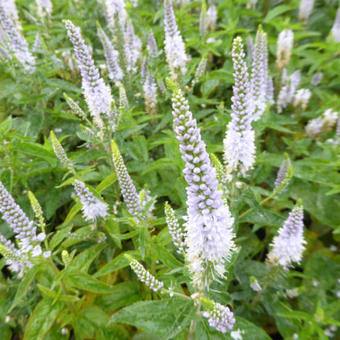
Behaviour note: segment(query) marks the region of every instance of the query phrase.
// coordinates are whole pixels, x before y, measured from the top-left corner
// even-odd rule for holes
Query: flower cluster
[[[15,202],[13,198],[9,193],[0,181],[0,211],[2,214],[2,219],[6,221],[16,235],[16,239],[18,242],[20,247],[20,251],[24,254],[29,254],[33,257],[40,256],[42,253],[40,242],[44,241],[46,235],[42,233],[37,234],[37,229],[33,222],[28,219],[28,218],[19,206]]]
[[[185,240],[185,234],[184,230],[180,225],[175,215],[174,211],[168,203],[166,201],[164,209],[165,213],[166,221],[172,240],[177,249],[177,252],[180,253],[184,251],[185,245],[184,238]]]
[[[303,21],[307,21],[313,9],[314,5],[314,0],[302,0],[300,1],[299,10],[299,14],[298,16],[299,20]]]
[[[18,12],[16,7],[15,0],[3,0],[1,1],[3,6],[6,10],[6,12],[8,16],[14,23],[17,27],[17,28],[21,29],[21,25],[19,23],[19,19]]]
[[[269,263],[281,265],[285,269],[291,266],[293,262],[300,263],[302,258],[302,254],[305,248],[304,245],[306,242],[303,236],[303,229],[304,225],[303,220],[303,209],[302,202],[299,200],[296,205],[290,213],[287,219],[279,230],[278,235],[274,237],[272,244],[271,249],[268,255],[268,259]]]
[[[293,103],[294,97],[294,96],[299,85],[301,80],[301,76],[300,71],[296,71],[288,77],[287,71],[285,68],[282,73],[281,86],[281,88],[276,102],[277,106],[277,109],[278,113],[281,113],[283,109],[287,107],[288,105]]]
[[[87,118],[85,113],[84,112],[75,101],[64,93],[64,97],[72,112],[74,114],[80,118],[84,120],[88,119]]]
[[[331,31],[334,41],[339,42],[340,42],[340,7],[337,11],[335,20]]]
[[[67,156],[65,151],[60,143],[56,137],[53,131],[51,131],[50,136],[52,144],[53,149],[55,153],[55,154],[59,160],[63,165],[66,168],[70,171],[73,171],[73,165],[72,163]]]
[[[119,65],[118,58],[118,53],[115,49],[113,45],[108,37],[101,27],[98,27],[98,35],[103,46],[105,59],[108,69],[109,74],[109,78],[115,82],[116,84],[123,79],[124,75],[122,70]]]
[[[6,263],[9,267],[11,271],[16,272],[17,272],[19,277],[22,277],[26,269],[32,267],[32,264],[28,259],[26,254],[15,247],[15,246],[11,241],[6,239],[1,233],[0,235],[0,254],[6,259]]]
[[[249,83],[249,77],[241,38],[237,37],[233,43],[232,54],[234,69],[234,78],[235,82],[233,88],[232,107],[231,120],[228,126],[224,143],[224,157],[228,174],[238,173],[245,177],[248,170],[252,169],[255,161],[255,134],[251,124],[253,119],[253,106]]]
[[[156,105],[157,107],[157,87],[153,77],[147,68],[144,84],[143,87],[144,93],[144,97],[146,109],[147,114],[156,114],[157,112]]]
[[[207,57],[203,57],[200,61],[196,69],[194,77],[192,81],[191,86],[194,87],[196,83],[197,84],[199,80],[202,76],[206,70],[207,64]]]
[[[253,105],[254,117],[253,119],[256,121],[261,117],[264,112],[266,108],[268,98],[267,94],[268,74],[268,59],[267,40],[267,36],[260,26],[257,32],[256,37],[255,46],[252,55],[252,66],[251,83],[250,81],[251,89],[251,93],[252,97],[251,104]]]
[[[106,203],[102,202],[93,195],[85,185],[84,183],[76,179],[73,184],[76,193],[80,200],[82,207],[83,214],[86,220],[93,221],[100,217],[105,218],[108,213],[108,207]]]
[[[339,116],[338,112],[334,111],[331,109],[327,109],[323,114],[321,117],[318,117],[309,121],[305,128],[307,135],[313,138],[317,138],[321,133],[326,132],[332,129],[337,122]]]
[[[293,46],[294,34],[292,30],[290,30],[286,29],[286,30],[281,31],[278,38],[277,49],[277,66],[280,70],[281,69],[287,65],[289,63]]]
[[[127,13],[125,7],[125,1],[123,0],[102,0],[103,5],[104,9],[104,13],[108,26],[112,32],[113,30],[114,32],[115,24],[115,18],[118,18],[120,23],[121,24],[126,23],[125,22],[127,18]]]
[[[167,62],[170,68],[171,74],[173,78],[177,77],[176,71],[179,69],[183,75],[186,71],[186,64],[188,60],[185,50],[185,46],[181,35],[178,29],[175,17],[171,0],[164,0],[164,15],[165,37],[165,51]]]
[[[208,319],[208,322],[210,326],[216,328],[219,332],[224,333],[228,332],[227,331],[232,329],[235,323],[235,320],[234,315],[228,307],[223,305],[216,302],[214,302],[213,308],[210,309],[210,310],[203,313],[203,316]]]
[[[80,28],[76,26],[69,20],[65,20],[65,25],[70,40],[74,47],[74,51],[80,70],[82,78],[82,85],[84,92],[85,98],[91,114],[96,119],[97,123],[101,120],[100,115],[103,114],[110,118],[112,113],[111,108],[113,100],[110,88],[105,84],[103,79],[101,78],[98,70],[94,64],[90,48],[86,45],[81,35]]]
[[[13,12],[7,12],[12,7],[5,7],[5,4],[0,2],[0,41],[4,46],[5,55],[7,58],[11,58],[10,54],[12,53],[15,57],[17,62],[21,63],[24,69],[28,72],[33,72],[35,68],[35,59],[29,50],[27,42],[21,34],[11,16],[13,16]],[[5,34],[1,34],[2,30]]]
[[[303,88],[298,90],[297,90],[294,96],[293,102],[293,106],[296,107],[301,107],[302,110],[306,110],[307,106],[312,94],[310,90],[308,89]]]
[[[151,29],[148,33],[147,40],[147,49],[150,57],[155,58],[157,57],[159,52],[158,51],[157,43],[156,41],[152,30]]]
[[[128,72],[136,73],[137,69],[136,65],[139,57],[142,44],[140,39],[135,33],[133,25],[129,20],[127,20],[124,27],[122,27],[124,38],[124,51],[126,67]]]
[[[131,267],[136,274],[139,280],[144,283],[147,287],[156,292],[163,288],[164,283],[158,280],[151,274],[136,260],[131,258],[132,259],[129,258]]]
[[[281,164],[275,181],[274,191],[278,193],[282,192],[288,184],[292,175],[292,167],[291,162],[287,153],[285,153],[285,155],[284,159]]]
[[[217,16],[217,10],[216,5],[212,3],[209,7],[206,14],[207,18],[206,20],[207,30],[209,30],[213,32],[216,28]]]
[[[311,80],[311,85],[314,86],[318,86],[320,82],[321,82],[323,77],[323,73],[322,72],[318,72],[314,74]]]
[[[117,146],[115,142],[112,142],[111,146],[112,150],[112,157],[115,170],[117,175],[124,201],[128,207],[129,213],[135,217],[139,219],[143,219],[143,212],[142,214],[143,209],[136,189],[129,175],[121,155]]]
[[[51,0],[36,0],[36,2],[38,9],[38,13],[40,17],[44,17],[46,15],[51,15],[52,13],[53,8],[52,5]]]
[[[209,157],[206,151],[206,146],[201,137],[200,131],[197,126],[197,123],[189,109],[188,101],[184,97],[182,91],[178,89],[172,84],[175,92],[172,99],[174,130],[177,138],[180,144],[180,150],[182,158],[185,162],[184,176],[188,184],[186,189],[187,193],[187,212],[188,216],[186,224],[187,238],[186,236],[187,254],[190,270],[193,275],[194,284],[199,287],[208,286],[212,274],[222,275],[224,271],[224,266],[225,262],[230,256],[234,245],[233,240],[232,229],[233,219],[230,214],[229,209],[224,203],[222,197],[222,193],[219,189],[215,170],[211,165]]]

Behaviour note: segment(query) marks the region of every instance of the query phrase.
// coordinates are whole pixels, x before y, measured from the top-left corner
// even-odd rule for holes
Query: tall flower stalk
[[[13,20],[11,15],[8,11],[10,7],[5,7],[5,4],[0,2],[0,30],[2,34],[1,41],[5,48],[5,50],[8,49],[6,55],[11,58],[10,54],[13,54],[15,57],[17,62],[19,62],[27,72],[33,72],[35,69],[35,59],[29,50],[27,42],[18,30],[17,26]]]
[[[29,255],[32,257],[34,257],[42,255],[42,249],[40,243],[45,240],[46,235],[42,233],[37,234],[37,228],[33,221],[29,220],[25,213],[22,210],[15,202],[13,198],[9,193],[0,181],[0,211],[2,214],[2,218],[11,228],[16,235],[15,236],[21,251],[24,257]]]
[[[314,4],[314,0],[301,0],[300,3],[299,8],[299,12],[298,16],[299,20],[304,21],[308,21],[308,19],[313,10]]]
[[[112,106],[113,100],[110,88],[105,84],[103,79],[101,78],[98,70],[93,61],[91,50],[85,43],[81,35],[80,28],[76,26],[69,20],[65,20],[65,25],[69,38],[73,45],[74,49],[74,53],[79,66],[82,78],[82,87],[84,91],[84,95],[90,112],[96,122],[100,125],[102,125],[100,115],[104,114],[107,118],[111,118],[112,112]]]
[[[176,22],[175,16],[171,0],[164,0],[164,18],[165,40],[165,50],[167,62],[170,68],[172,78],[177,79],[177,72],[179,71],[184,75],[186,71],[186,65],[188,60],[188,56],[186,55],[184,43]]]
[[[303,236],[303,210],[302,201],[298,199],[298,202],[290,213],[287,219],[279,230],[278,235],[274,237],[271,247],[270,251],[267,258],[270,264],[279,265],[286,269],[292,266],[293,263],[300,263],[302,258],[302,254],[305,248],[304,246],[306,242]]]
[[[286,30],[281,31],[278,37],[277,48],[277,66],[279,70],[280,70],[288,64],[290,60],[293,46],[294,34],[292,30],[284,29]]]
[[[76,193],[82,205],[82,211],[84,216],[86,220],[90,221],[94,221],[100,217],[105,218],[108,213],[108,207],[106,203],[102,202],[91,193],[84,183],[76,179],[73,184]]]
[[[267,94],[268,74],[268,57],[267,40],[267,36],[260,26],[257,32],[256,38],[255,45],[252,57],[252,64],[251,83],[250,81],[251,88],[251,92],[253,100],[251,101],[254,107],[254,119],[255,121],[259,119],[265,111],[268,100]]]
[[[98,28],[98,35],[103,46],[104,50],[104,54],[109,74],[109,78],[115,82],[117,84],[123,79],[124,75],[122,70],[119,64],[119,58],[118,53],[115,49],[112,43],[104,31],[99,25]]]
[[[248,171],[253,168],[255,160],[255,134],[251,124],[253,119],[253,110],[254,106],[252,100],[250,89],[249,77],[241,37],[236,37],[233,43],[232,54],[234,69],[234,79],[231,120],[228,125],[226,135],[224,142],[224,156],[227,173],[233,176],[236,175],[245,176]]]
[[[129,213],[133,216],[140,220],[144,220],[143,210],[135,185],[134,185],[130,176],[127,170],[122,157],[116,144],[113,140],[111,144],[112,153],[112,157],[113,163],[120,186],[124,201],[128,208]]]
[[[169,81],[174,93],[172,99],[172,111],[175,135],[180,144],[180,152],[185,163],[184,176],[188,184],[187,189],[187,213],[186,232],[187,258],[193,278],[194,285],[200,289],[208,288],[210,281],[215,275],[222,276],[225,270],[224,266],[230,257],[234,246],[232,230],[233,220],[228,207],[222,199],[222,193],[219,189],[215,170],[212,166],[204,143],[201,138],[200,132],[189,108],[188,102],[184,97],[182,91]]]

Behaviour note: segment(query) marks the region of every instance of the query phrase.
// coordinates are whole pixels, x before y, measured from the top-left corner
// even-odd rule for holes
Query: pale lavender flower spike
[[[340,42],[340,8],[338,8],[336,15],[336,17],[331,31],[334,41],[339,42]]]
[[[159,54],[156,40],[155,39],[154,35],[152,30],[151,29],[148,33],[147,42],[147,49],[149,54],[152,58],[156,58],[158,55]]]
[[[185,233],[184,228],[181,227],[175,215],[174,211],[168,203],[166,201],[164,209],[169,232],[172,238],[172,240],[177,249],[177,252],[180,253],[184,251],[185,245]]]
[[[119,22],[122,26],[124,24],[127,18],[127,13],[125,7],[125,1],[123,0],[102,0],[102,2],[104,9],[104,13],[108,26],[111,31],[114,31],[115,24],[115,20],[116,16],[119,20]]]
[[[311,80],[311,85],[313,86],[317,86],[322,81],[323,77],[323,73],[322,72],[318,72],[314,74]]]
[[[277,48],[277,65],[279,69],[281,69],[287,65],[289,63],[291,56],[293,46],[294,34],[292,30],[291,30],[286,29],[281,32],[280,33],[278,37]]]
[[[129,213],[133,216],[141,220],[145,219],[144,218],[143,213],[143,209],[137,191],[127,170],[122,157],[117,146],[115,142],[112,141],[111,148],[112,146],[112,157],[115,170],[117,175],[124,201],[128,207]]]
[[[224,142],[224,157],[227,173],[245,176],[248,170],[252,169],[255,161],[255,134],[251,124],[253,119],[253,108],[252,99],[250,91],[249,77],[241,38],[237,37],[233,43],[232,55],[234,68],[234,79],[231,120],[228,125]]]
[[[271,247],[271,249],[268,255],[268,260],[270,264],[279,265],[286,269],[292,266],[293,263],[300,263],[302,258],[302,254],[305,248],[306,241],[304,240],[303,231],[304,224],[303,221],[303,208],[301,200],[299,200],[296,205],[290,213],[287,219],[279,230],[278,235],[274,237]]]
[[[282,82],[280,92],[279,92],[276,104],[277,104],[277,109],[278,113],[280,113],[289,105],[287,104],[292,104],[294,99],[294,96],[299,85],[301,80],[301,75],[299,70],[295,71],[294,73],[289,76],[288,77],[287,70],[283,68],[282,75]]]
[[[2,219],[7,222],[16,235],[20,248],[23,253],[29,253],[33,257],[38,256],[42,254],[42,250],[40,246],[40,242],[44,240],[46,236],[44,233],[39,233],[37,236],[37,229],[33,222],[28,219],[28,218],[19,206],[15,202],[13,198],[9,193],[0,181],[0,211],[3,215],[2,214]]]
[[[217,18],[217,9],[215,4],[211,4],[208,9],[207,12],[207,29],[213,32],[216,28]]]
[[[146,111],[149,114],[157,114],[157,86],[153,77],[147,68],[146,73],[145,80],[143,86]]]
[[[19,63],[21,63],[24,69],[28,72],[33,72],[35,68],[35,59],[29,50],[27,42],[18,30],[16,25],[11,18],[7,8],[0,1],[0,22],[1,40],[2,44],[4,44],[5,49],[8,49],[8,57],[12,52]]]
[[[140,56],[140,52],[142,45],[140,38],[135,34],[134,28],[132,23],[128,20],[125,23],[125,27],[123,28],[124,40],[124,51],[126,63],[127,71],[129,72],[136,73],[137,69],[136,64]]]
[[[6,259],[6,263],[9,267],[10,271],[17,272],[19,277],[22,277],[26,269],[26,268],[30,268],[32,267],[32,263],[27,259],[27,254],[24,253],[15,247],[15,246],[11,241],[6,239],[1,233],[0,236],[0,254]]]
[[[208,312],[203,312],[203,316],[208,319],[208,322],[210,326],[216,328],[219,332],[224,333],[228,332],[227,331],[232,329],[235,323],[235,320],[234,315],[228,307],[223,305],[216,302],[214,302],[214,306],[212,310]]]
[[[274,191],[278,192],[279,193],[283,191],[289,183],[289,181],[292,176],[292,166],[291,162],[287,153],[285,153],[284,158],[284,159],[281,164],[278,172],[277,175],[274,186]]]
[[[119,59],[119,55],[117,51],[115,49],[112,43],[106,34],[101,27],[98,27],[98,35],[100,39],[104,49],[104,54],[109,74],[109,78],[114,81],[116,85],[123,79],[124,75],[118,61]]]
[[[187,250],[187,257],[190,271],[193,275],[194,285],[201,288],[208,287],[210,281],[214,274],[222,276],[225,270],[224,267],[225,263],[230,257],[234,246],[232,229],[233,221],[228,207],[224,202],[222,198],[222,193],[219,189],[215,170],[212,166],[204,143],[201,138],[200,132],[189,108],[188,101],[185,99],[181,90],[172,85],[175,92],[172,99],[172,113],[174,120],[174,129],[177,138],[180,144],[180,151],[185,162],[184,176],[188,184],[186,189],[187,193],[187,221],[185,226],[187,234],[186,240]]]
[[[51,15],[52,13],[53,7],[51,1],[52,0],[36,0],[36,3],[38,7],[38,13],[40,17],[44,17],[46,15]]]
[[[21,27],[19,23],[19,19],[18,12],[16,7],[15,0],[1,0],[2,4],[6,10],[7,14],[9,17],[15,24],[20,30],[21,28]]]
[[[76,26],[69,20],[65,20],[65,25],[70,40],[74,47],[74,53],[79,66],[82,78],[82,87],[84,91],[84,95],[90,112],[93,117],[99,121],[101,113],[109,117],[110,117],[112,113],[111,107],[113,100],[110,88],[105,84],[103,79],[101,78],[98,70],[93,61],[90,48],[85,43],[81,35],[80,28]]]
[[[185,74],[186,70],[186,65],[188,61],[188,57],[185,52],[185,46],[181,35],[178,29],[172,4],[171,0],[164,0],[164,18],[165,40],[165,50],[167,62],[170,68],[172,78],[178,77],[176,73],[179,69],[182,74]]]
[[[302,0],[300,1],[299,10],[299,14],[298,16],[300,21],[307,21],[309,17],[313,10],[314,4],[314,0]]]
[[[136,274],[139,280],[144,283],[147,287],[156,292],[163,288],[164,283],[158,280],[143,267],[137,260],[129,258],[131,267]]]
[[[82,209],[85,219],[89,221],[93,221],[100,217],[105,218],[108,213],[108,207],[106,203],[102,202],[93,195],[85,185],[82,181],[76,180],[73,184],[76,193],[79,198],[82,205]]]
[[[256,121],[260,119],[266,108],[267,104],[267,96],[268,74],[268,60],[267,41],[267,37],[261,26],[260,26],[257,32],[256,37],[255,45],[252,57],[252,63],[251,84],[250,82],[253,100],[252,101],[254,113],[254,120]]]

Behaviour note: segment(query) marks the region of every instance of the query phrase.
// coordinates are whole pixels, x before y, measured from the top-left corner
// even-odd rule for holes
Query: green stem
[[[60,274],[60,271],[55,264],[52,259],[48,259],[50,260],[48,261],[52,268],[52,269],[56,276]],[[76,313],[77,315],[76,310],[72,302],[66,302],[67,305],[69,309],[73,314],[75,317]],[[65,285],[62,279],[60,279],[60,285],[62,290],[65,295],[68,293]]]
[[[276,189],[273,193],[266,198],[262,200],[259,204],[261,206],[268,201],[273,198],[277,194],[277,190]],[[254,208],[249,208],[249,209],[242,213],[239,217],[240,220],[242,218],[250,212],[253,211]]]

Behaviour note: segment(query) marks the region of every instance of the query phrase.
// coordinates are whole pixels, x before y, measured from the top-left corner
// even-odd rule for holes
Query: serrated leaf
[[[98,296],[96,299],[96,303],[107,313],[111,313],[119,308],[129,305],[142,299],[142,296],[139,291],[139,284],[136,282],[124,282],[114,285],[111,289],[111,293],[106,295]]]
[[[168,339],[175,338],[181,331],[189,326],[194,312],[193,302],[183,299],[174,298],[157,301],[146,301],[138,302],[121,310],[113,315],[109,323],[117,322],[130,324],[150,334],[156,334],[163,339]]]
[[[24,340],[43,340],[46,334],[53,324],[59,314],[63,309],[65,305],[61,302],[56,302],[54,305],[51,298],[45,297],[36,306],[32,314],[29,319],[25,329]]]
[[[20,282],[18,287],[12,304],[10,310],[13,310],[21,301],[25,295],[32,282],[37,274],[42,268],[42,266],[36,265],[35,265],[27,272],[25,274]]]
[[[138,260],[140,260],[141,256],[138,251],[134,250],[130,251],[129,251],[122,253],[110,262],[105,265],[98,271],[94,274],[94,277],[100,277],[111,273],[117,270],[119,270],[125,267],[129,266],[129,261],[125,256],[125,254],[128,254]]]
[[[98,280],[87,274],[82,272],[72,272],[67,274],[67,277],[65,274],[65,279],[75,288],[95,293],[102,294],[107,294],[111,293],[111,287],[103,282]]]
[[[68,271],[76,271],[87,272],[91,264],[98,255],[106,246],[107,245],[101,244],[97,244],[90,248],[83,251],[73,259],[67,268]]]

